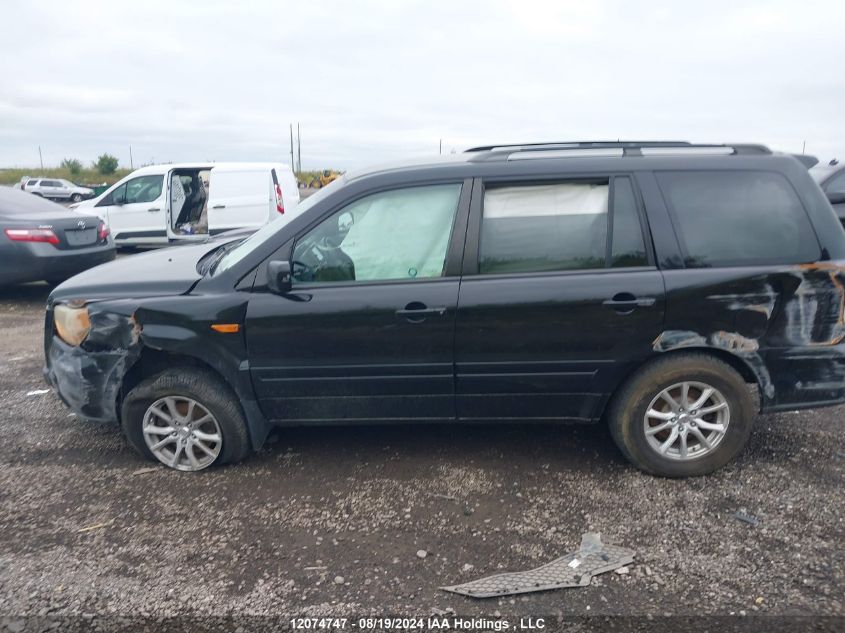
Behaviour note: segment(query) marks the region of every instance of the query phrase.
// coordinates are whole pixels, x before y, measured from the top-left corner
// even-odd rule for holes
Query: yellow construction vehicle
[[[318,189],[327,185],[343,174],[341,172],[330,170],[323,170],[322,172],[307,182],[307,187]]]

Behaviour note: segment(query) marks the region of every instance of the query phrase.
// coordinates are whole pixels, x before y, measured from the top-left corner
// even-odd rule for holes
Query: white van
[[[213,235],[237,228],[259,228],[281,214],[291,216],[296,214],[300,196],[295,176],[288,165],[268,163],[191,163],[148,166],[135,171],[112,186],[96,198],[72,206],[75,210],[98,214],[108,226],[117,246],[144,245],[163,245],[176,242],[204,240]]]

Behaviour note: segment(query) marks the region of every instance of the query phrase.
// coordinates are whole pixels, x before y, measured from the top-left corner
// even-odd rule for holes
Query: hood
[[[86,300],[134,298],[185,294],[203,277],[196,270],[197,261],[206,253],[220,246],[220,242],[196,245],[179,246],[123,257],[80,273],[56,287],[51,294],[48,302],[75,299]]]
[[[81,209],[93,209],[100,200],[102,198],[102,194],[99,196],[68,205],[70,209],[78,210]],[[93,190],[87,190],[92,193],[93,193]]]

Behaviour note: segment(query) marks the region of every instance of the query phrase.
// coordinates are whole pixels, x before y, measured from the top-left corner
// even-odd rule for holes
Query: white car
[[[79,186],[69,181],[63,179],[47,178],[31,178],[22,185],[23,190],[45,198],[51,199],[70,200],[74,202],[80,202],[86,198],[90,198],[94,193],[93,189]]]
[[[274,163],[188,163],[150,166],[138,169],[109,188],[96,198],[71,206],[77,211],[98,214],[110,229],[117,246],[152,245],[165,245],[169,243],[204,240],[216,234],[235,229],[256,229],[281,216],[295,216],[300,197],[295,176],[288,165]]]

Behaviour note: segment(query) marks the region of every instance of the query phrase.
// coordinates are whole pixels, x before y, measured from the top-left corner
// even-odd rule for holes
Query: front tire
[[[240,461],[249,453],[249,444],[246,423],[236,396],[226,384],[210,371],[187,367],[166,370],[141,382],[126,395],[121,410],[121,425],[129,443],[140,454],[150,460],[156,460],[171,468],[184,471],[197,471],[213,466]]]
[[[749,389],[738,372],[724,362],[708,354],[689,353],[673,355],[653,362],[635,374],[615,395],[608,410],[608,421],[614,441],[628,460],[638,468],[650,474],[667,477],[684,477],[708,474],[723,466],[736,457],[745,445],[750,434],[754,415]]]
[[[82,195],[77,193],[71,196],[71,201],[75,203],[81,202],[82,200]]]

